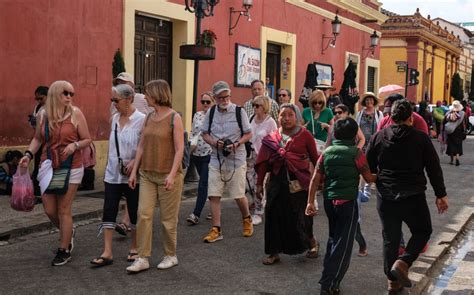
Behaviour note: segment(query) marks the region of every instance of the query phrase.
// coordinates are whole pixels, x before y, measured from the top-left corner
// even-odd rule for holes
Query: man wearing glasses
[[[251,82],[251,90],[252,96],[249,100],[244,103],[243,107],[249,118],[250,118],[254,115],[254,111],[253,106],[252,104],[255,97],[260,96],[264,96],[265,92],[264,82],[260,80],[255,80]],[[274,100],[270,98],[271,107],[269,115],[276,121],[274,122],[278,122],[279,107],[278,103]]]
[[[291,91],[288,89],[282,88],[278,90],[278,104],[281,105],[285,103],[290,103],[291,99]]]
[[[231,91],[229,85],[224,81],[219,81],[214,84],[212,89],[213,95],[217,104],[208,111],[201,127],[202,137],[213,149],[209,166],[208,183],[208,194],[211,206],[212,218],[212,227],[208,235],[203,238],[204,242],[212,243],[223,239],[221,228],[221,198],[225,197],[235,199],[242,215],[243,221],[243,237],[249,237],[253,235],[253,229],[252,220],[249,211],[247,198],[245,195],[246,157],[245,142],[249,141],[252,136],[251,129],[247,114],[242,109],[231,102]],[[241,127],[239,125],[236,111],[240,113]]]

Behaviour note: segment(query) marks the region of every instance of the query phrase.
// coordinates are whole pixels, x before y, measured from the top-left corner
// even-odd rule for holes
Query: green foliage
[[[450,93],[453,98],[460,101],[463,100],[463,91],[461,83],[461,79],[459,73],[455,73],[452,78],[451,93]]]
[[[112,65],[112,68],[113,78],[117,77],[118,74],[122,72],[126,72],[125,66],[124,64],[124,60],[120,51],[120,49],[117,49],[115,53],[114,58]]]
[[[216,34],[211,30],[204,30],[201,34],[199,39],[197,43],[197,45],[209,46],[213,46],[214,45],[217,38]]]

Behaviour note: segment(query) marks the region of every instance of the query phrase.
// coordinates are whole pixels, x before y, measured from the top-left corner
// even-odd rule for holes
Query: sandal
[[[115,227],[115,231],[121,235],[126,236],[127,234],[127,230],[128,230],[127,226],[123,223],[117,223]]]
[[[90,261],[90,263],[96,267],[101,267],[105,266],[110,265],[113,263],[113,259],[111,259],[104,257],[100,256],[102,257],[98,257]]]
[[[278,262],[280,262],[280,259],[279,255],[271,255],[267,257],[265,257],[262,261],[262,263],[265,265],[272,265]]]
[[[305,255],[308,258],[317,258],[319,255],[319,250],[320,246],[319,242],[316,242],[316,245],[307,251]]]
[[[130,251],[128,254],[127,258],[127,262],[134,262],[139,256],[138,257],[138,252],[134,252]]]

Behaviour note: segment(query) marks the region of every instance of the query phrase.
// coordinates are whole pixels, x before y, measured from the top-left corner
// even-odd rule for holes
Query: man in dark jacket
[[[389,281],[389,294],[394,294],[404,287],[411,287],[411,283],[408,277],[408,269],[417,258],[429,239],[432,231],[431,219],[425,195],[427,181],[424,172],[426,170],[436,196],[436,205],[440,214],[446,212],[448,208],[448,199],[445,188],[443,176],[437,153],[427,134],[413,128],[412,108],[408,100],[404,99],[394,102],[391,117],[395,124],[376,133],[370,141],[367,153],[367,159],[372,173],[377,173],[376,185],[379,192],[377,203],[377,208],[382,222],[384,246],[384,269]],[[404,254],[398,256],[398,250],[401,234],[402,222],[406,223],[412,234]]]

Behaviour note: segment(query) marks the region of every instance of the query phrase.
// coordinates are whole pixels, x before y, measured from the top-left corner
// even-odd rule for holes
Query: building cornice
[[[387,16],[375,9],[358,1],[350,0],[327,0],[327,2],[332,4],[341,8],[348,9],[350,12],[367,19],[376,19],[378,24],[381,24],[387,20],[389,16]],[[379,6],[382,5],[376,1],[370,1]]]
[[[330,11],[326,10],[302,0],[285,0],[286,3],[296,6],[316,14],[325,17],[329,19],[334,19],[336,14]],[[343,24],[356,29],[369,33],[373,33],[374,29],[347,18],[337,15]],[[379,33],[381,32],[376,32]]]

